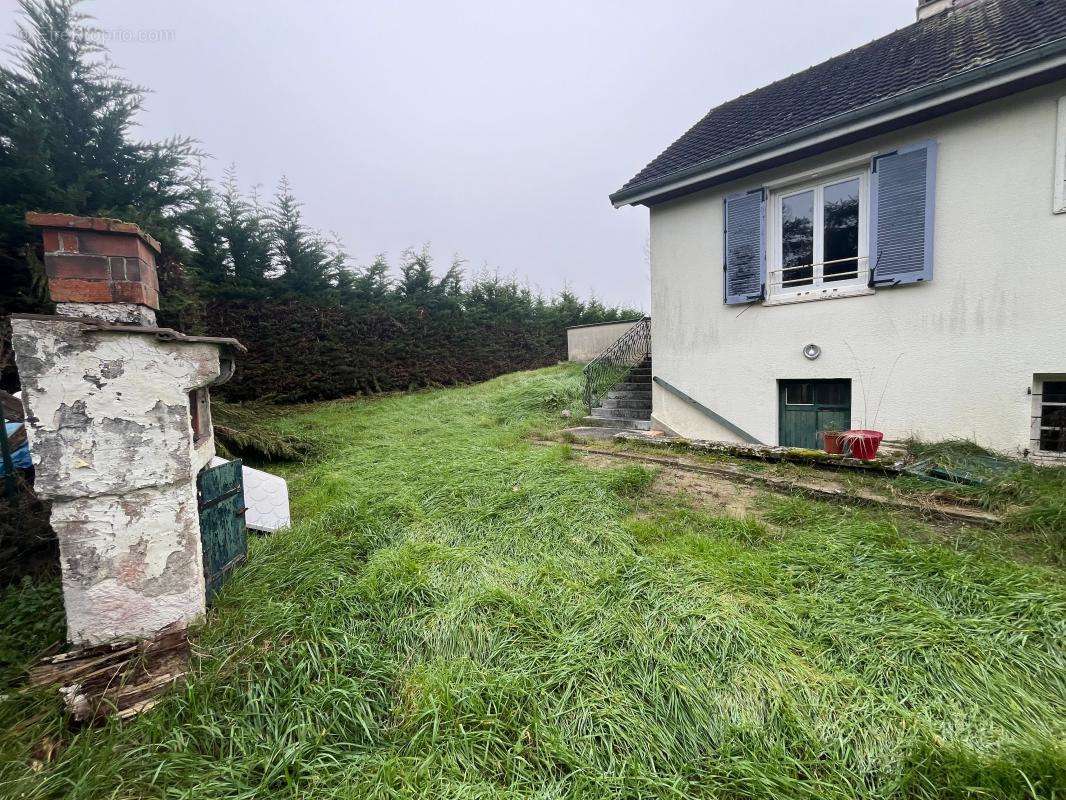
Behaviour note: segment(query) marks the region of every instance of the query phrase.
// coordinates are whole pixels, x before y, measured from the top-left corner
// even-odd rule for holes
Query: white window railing
[[[810,264],[773,268],[768,273],[769,290],[770,296],[814,291],[823,292],[830,292],[836,289],[852,288],[858,285],[865,286],[869,283],[870,274],[868,257],[860,256]],[[839,265],[854,265],[853,269],[847,270],[831,269],[826,273],[826,267],[839,267]]]

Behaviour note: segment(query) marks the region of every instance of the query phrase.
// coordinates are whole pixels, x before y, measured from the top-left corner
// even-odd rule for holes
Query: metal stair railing
[[[650,355],[651,335],[650,318],[646,317],[637,323],[595,359],[583,368],[583,374],[585,379],[584,392],[584,400],[589,412],[601,402],[605,396],[627,376],[629,372],[643,362]]]

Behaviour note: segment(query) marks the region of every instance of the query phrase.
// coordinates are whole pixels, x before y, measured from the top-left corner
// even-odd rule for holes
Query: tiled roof
[[[706,162],[834,117],[1027,51],[1033,48],[1066,37],[1066,0],[982,0],[920,21],[835,58],[716,107],[622,187],[619,194]]]

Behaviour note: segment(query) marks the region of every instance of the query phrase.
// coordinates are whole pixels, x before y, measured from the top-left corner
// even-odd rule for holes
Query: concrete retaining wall
[[[572,362],[587,363],[593,360],[641,320],[632,320],[624,322],[616,322],[572,327],[567,329],[568,360]]]

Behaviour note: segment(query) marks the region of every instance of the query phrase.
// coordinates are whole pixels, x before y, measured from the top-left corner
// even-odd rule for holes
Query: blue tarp
[[[12,460],[15,470],[28,469],[32,466],[28,443],[28,441],[11,453]],[[22,422],[5,423],[5,430],[9,439],[22,428],[23,424]],[[1,459],[0,462],[0,476],[5,475],[5,468]]]

